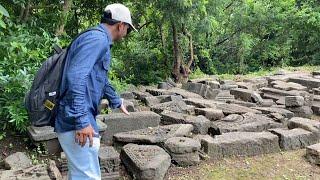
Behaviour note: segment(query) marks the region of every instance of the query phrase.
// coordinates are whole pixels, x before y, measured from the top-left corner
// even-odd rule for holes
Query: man
[[[68,162],[68,180],[97,179],[101,179],[100,168],[98,158],[98,154],[100,143],[97,124],[95,118],[98,113],[98,108],[101,98],[104,97],[108,99],[111,108],[120,108],[125,114],[129,115],[122,101],[110,84],[107,77],[107,72],[109,71],[111,58],[110,51],[110,47],[114,41],[118,41],[125,37],[130,31],[135,29],[132,24],[131,15],[129,9],[121,4],[112,4],[107,6],[101,20],[101,24],[89,31],[82,34],[71,44],[67,57],[60,92],[64,95],[60,101],[54,129],[57,133],[58,139],[66,155]]]

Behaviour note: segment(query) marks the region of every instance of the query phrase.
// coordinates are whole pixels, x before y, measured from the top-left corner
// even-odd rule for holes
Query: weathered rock
[[[185,99],[183,100],[187,103],[185,104],[196,106],[194,107],[203,108],[215,108],[217,103],[219,102],[216,101],[203,99],[195,98],[187,98],[189,99]]]
[[[157,88],[159,89],[163,89],[167,90],[173,87],[168,83],[166,82],[161,82],[159,83]]]
[[[216,96],[215,100],[220,101],[221,101],[225,102],[229,100],[233,100],[235,99],[234,95],[232,95],[231,96],[230,91],[222,91]]]
[[[151,94],[147,92],[134,91],[131,93],[133,93],[136,99],[141,100],[142,100],[146,97],[153,96]]]
[[[215,76],[211,76],[209,77],[202,78],[192,79],[188,79],[190,80],[187,82],[198,83],[206,84],[206,82],[215,81],[219,80],[217,79],[219,78]]]
[[[260,90],[263,94],[264,97],[264,94],[268,94],[282,96],[296,96],[300,95],[300,92],[298,91],[286,91],[272,88],[264,87],[265,88],[261,88]]]
[[[171,157],[172,157],[172,161],[173,161],[180,166],[189,166],[196,165],[200,163],[200,157],[198,152],[191,152],[193,153],[178,154],[174,153],[170,153]]]
[[[293,77],[288,79],[289,82],[294,82],[302,85],[307,87],[309,89],[316,88],[320,87],[320,79],[313,78],[309,77]]]
[[[263,100],[261,96],[257,93],[251,90],[239,88],[234,88],[236,89],[232,89],[231,88],[230,93],[236,97],[234,98],[240,99],[244,101],[258,103],[262,103]]]
[[[165,111],[161,113],[162,119],[161,118],[161,123],[165,125],[176,124],[191,124],[195,127],[194,128],[193,132],[197,134],[205,134],[207,133],[209,128],[211,125],[211,121],[206,118],[203,116],[192,116],[174,112]]]
[[[306,158],[309,162],[313,164],[320,165],[320,143],[316,144],[315,144],[307,147],[306,150]]]
[[[260,88],[268,86],[268,82],[266,78],[262,77],[257,77],[259,78],[254,78],[246,79],[242,80],[246,83],[248,83],[252,84],[252,88],[253,90],[260,89]]]
[[[314,114],[319,115],[320,115],[320,102],[313,102],[312,107],[311,107]]]
[[[198,98],[203,99],[203,97],[201,95],[194,93],[188,91],[180,88],[173,88],[168,90],[169,92],[177,95],[181,95],[184,98]]]
[[[119,142],[126,143],[138,143],[153,144],[157,144],[163,142],[169,138],[174,137],[186,136],[190,134],[193,129],[193,125],[189,124],[172,124],[174,125],[158,126],[158,127],[142,129],[128,132],[118,133],[114,135],[115,140]]]
[[[129,112],[137,112],[137,111],[134,104],[131,100],[125,100],[124,99],[123,104],[128,111]],[[119,108],[117,109],[112,110],[112,113],[122,113],[122,112]]]
[[[307,87],[301,85],[301,84],[290,82],[278,81],[275,81],[271,82],[272,87],[278,89],[287,91],[294,90],[298,90],[303,91],[307,90]]]
[[[301,96],[286,96],[285,99],[285,106],[288,107],[300,107],[304,105],[304,98]]]
[[[59,170],[56,165],[55,161],[51,160],[49,160],[48,167],[48,174],[50,178],[51,179],[58,180],[62,180],[63,178]]]
[[[296,128],[294,129],[289,130],[283,129],[272,129],[269,131],[276,135],[280,138],[279,139],[280,148],[284,150],[294,150],[304,148],[307,146],[318,143],[319,142],[319,138],[313,133],[309,131],[300,128]]]
[[[183,84],[182,88],[191,92],[198,94],[207,99],[213,99],[217,96],[220,91],[221,90],[213,89],[208,85],[199,83],[189,83],[191,82]]]
[[[54,128],[50,126],[37,127],[35,126],[30,126],[27,128],[29,136],[35,141],[42,141],[49,140],[57,138],[57,136],[55,132],[54,133]]]
[[[224,116],[223,111],[218,109],[208,108],[196,108],[195,110],[195,114],[198,115],[202,115],[206,117],[208,119],[212,121],[222,119]]]
[[[313,88],[312,91],[313,94],[316,95],[320,95],[320,88]]]
[[[32,164],[32,162],[25,153],[21,152],[17,152],[17,153],[12,154],[6,158],[5,157],[4,162],[5,168],[14,170],[15,169],[22,169],[30,167]]]
[[[174,137],[167,139],[164,144],[164,146],[170,153],[181,154],[196,152],[196,151],[200,150],[201,146],[200,142],[196,140],[190,138],[184,137]]]
[[[282,108],[274,107],[251,107],[254,109],[261,111],[263,114],[278,113],[286,117],[287,118],[292,118],[294,115],[294,113],[288,110]]]
[[[230,115],[220,120],[211,123],[215,126],[214,127],[210,129],[210,134],[217,135],[229,132],[241,131],[246,132],[257,132],[264,131],[269,129],[283,127],[283,125],[279,123],[274,122],[273,120],[267,117],[257,114],[249,113],[247,113],[242,116],[243,115],[235,115],[237,114]]]
[[[206,81],[207,86],[208,85],[213,89],[219,89],[220,87],[220,83],[217,81]]]
[[[249,112],[254,113],[261,114],[261,111],[253,109],[247,107],[234,104],[228,104],[224,103],[226,104],[217,104],[216,107],[217,109],[221,109],[225,115],[234,114],[244,114]]]
[[[247,102],[239,100],[226,100],[226,103],[231,104],[236,104],[241,106],[250,107],[257,107],[257,104],[255,103]]]
[[[264,107],[270,107],[276,105],[276,103],[271,99],[263,99],[262,102],[259,103],[259,106]]]
[[[181,113],[190,114],[194,114],[194,108],[193,106],[189,106],[183,101],[169,101],[171,102],[167,102],[159,104],[158,104],[151,106],[151,111],[153,111],[159,114],[164,111],[171,111]]]
[[[43,164],[38,164],[40,165],[37,165],[26,168],[17,169],[5,171],[0,172],[0,179],[3,180],[50,180],[49,173],[48,175],[47,165]]]
[[[312,107],[307,106],[304,106],[300,107],[288,107],[287,109],[294,113],[294,116],[299,117],[310,118],[312,116],[313,112],[311,108]]]
[[[126,132],[149,127],[156,127],[159,125],[160,121],[160,116],[157,114],[153,112],[147,111],[143,112],[134,112],[130,113],[130,116],[120,113],[111,114],[105,115],[101,115],[97,116],[97,119],[101,119],[107,126],[107,130],[103,133],[102,138],[102,142],[103,142],[107,145],[113,144],[112,143],[112,138],[114,134],[121,132]]]
[[[154,89],[148,88],[150,89],[146,89],[146,93],[147,92],[154,96],[167,95],[174,95],[174,93],[169,91],[165,89],[156,89],[152,88]]]
[[[157,146],[151,145],[141,145],[129,144],[124,146],[120,154],[121,159],[128,171],[133,174],[134,179],[149,180],[159,180],[163,179],[171,163],[171,159],[169,155],[161,148]]]
[[[68,164],[66,156],[64,152],[61,152],[60,154],[60,158],[58,159],[58,163],[57,165],[59,166],[57,166],[59,169],[62,175],[67,175],[68,169]]]
[[[278,140],[279,140],[277,136],[269,132],[233,132],[215,136],[212,141],[204,141],[205,145],[205,149],[207,149],[208,155],[215,159],[220,159],[225,157],[236,156],[252,156],[256,155],[272,153],[280,151]]]
[[[320,122],[313,120],[305,118],[295,117],[293,118],[291,118],[288,122],[288,127],[289,129],[300,128],[304,129],[308,131],[310,131],[319,135],[320,135]]]
[[[106,179],[104,180],[111,179],[119,179],[120,177],[120,172],[119,174],[120,168],[120,154],[111,146],[102,146],[99,150],[99,161],[101,172],[101,179]]]
[[[124,92],[120,94],[120,97],[127,100],[131,100],[135,98],[134,94],[131,92]]]
[[[271,113],[267,115],[269,116],[268,117],[272,118],[273,120],[277,122],[281,122],[282,124],[287,125],[287,120],[289,119],[285,118],[285,116],[279,113]]]

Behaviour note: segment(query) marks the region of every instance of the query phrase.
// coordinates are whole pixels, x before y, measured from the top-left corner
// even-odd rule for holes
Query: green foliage
[[[276,67],[298,66],[305,65],[320,65],[320,2],[316,0],[297,1],[293,0],[243,0],[239,1],[231,0],[145,0],[137,1],[123,0],[119,2],[128,5],[132,12],[134,21],[140,33],[132,33],[126,40],[112,48],[113,57],[112,62],[112,69],[109,73],[110,80],[117,90],[121,92],[127,89],[129,84],[153,84],[172,76],[177,56],[181,57],[182,64],[187,64],[191,53],[189,37],[192,37],[194,57],[191,67],[194,71],[189,78],[201,77],[205,74],[219,74],[223,77],[233,78],[233,74],[261,74]],[[71,6],[67,6],[71,0],[57,1],[28,1],[22,0],[6,1],[0,0],[0,108],[1,127],[24,131],[27,124],[26,112],[23,108],[24,95],[29,88],[34,74],[42,62],[50,53],[52,44],[57,42],[65,46],[81,31],[98,23],[104,7],[112,1],[102,0],[72,0]],[[173,25],[176,29],[178,46],[174,46],[173,36]],[[178,47],[181,52],[174,54],[174,47]],[[190,36],[186,36],[189,32]]]
[[[2,20],[3,16],[9,17],[9,14],[5,8],[0,4],[0,27],[5,28],[6,28],[6,25],[4,21]]]
[[[56,40],[50,37],[51,36],[41,29],[42,34],[37,35],[27,29],[25,26],[9,23],[9,27],[4,36],[0,36],[0,53],[2,58],[0,62],[0,118],[1,116],[0,126],[4,129],[9,128],[13,128],[18,131],[22,132],[25,131],[28,124],[26,111],[24,108],[24,98],[25,94],[30,88],[33,76],[43,60],[45,60],[51,50],[51,46]]]

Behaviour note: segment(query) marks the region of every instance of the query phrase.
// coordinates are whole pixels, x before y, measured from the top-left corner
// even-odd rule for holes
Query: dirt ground
[[[304,157],[305,153],[305,149],[295,151],[289,151],[278,153],[245,158],[241,157],[225,159],[215,162],[209,160],[201,162],[201,164],[195,167],[183,168],[176,167],[170,168],[166,179],[175,180],[222,180],[246,180],[250,179],[259,180],[282,179],[287,180],[292,179],[303,180],[307,179],[314,180],[320,180],[320,167],[318,166],[312,165],[306,161]]]

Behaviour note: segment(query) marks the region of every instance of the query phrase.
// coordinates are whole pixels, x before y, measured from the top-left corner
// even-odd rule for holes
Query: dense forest
[[[114,85],[119,89],[125,88],[126,84],[143,85],[155,83],[170,77],[180,82],[186,81],[192,72],[201,72],[207,74],[219,74],[223,73],[242,74],[272,67],[285,66],[320,65],[320,2],[316,0],[185,0],[144,0],[136,1],[124,0],[116,2],[123,3],[131,9],[134,23],[139,32],[130,34],[126,39],[112,47],[112,70],[109,75]],[[35,0],[0,0],[0,126],[5,130],[10,128],[23,132],[28,124],[26,112],[23,106],[24,95],[30,87],[35,73],[45,59],[52,54],[52,45],[57,44],[66,47],[77,34],[87,28],[98,24],[102,13],[105,6],[116,1],[98,0],[53,0],[49,1]],[[4,136],[0,131],[0,139]]]

